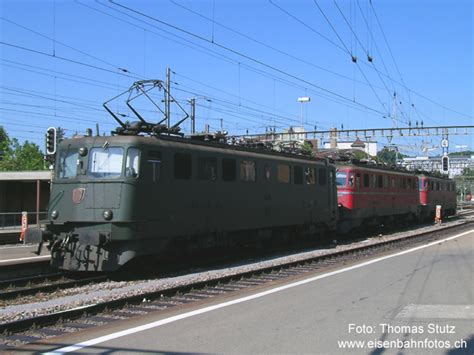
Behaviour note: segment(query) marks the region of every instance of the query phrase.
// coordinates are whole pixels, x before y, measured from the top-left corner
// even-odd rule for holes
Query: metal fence
[[[22,220],[22,212],[5,212],[0,214],[0,228],[6,230],[18,230],[21,228]],[[37,225],[37,215],[39,215],[39,221],[47,218],[47,211],[42,211],[38,213],[35,211],[28,211],[28,225]]]

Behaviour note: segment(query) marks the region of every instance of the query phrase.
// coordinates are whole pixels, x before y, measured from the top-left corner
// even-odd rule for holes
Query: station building
[[[21,213],[24,211],[28,212],[28,220],[29,224],[36,224],[37,218],[41,219],[45,218],[48,206],[51,177],[51,172],[47,170],[45,171],[22,171],[0,172],[0,228],[13,227],[18,227],[21,222]]]

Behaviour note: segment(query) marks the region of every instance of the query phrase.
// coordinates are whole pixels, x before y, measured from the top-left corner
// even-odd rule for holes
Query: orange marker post
[[[21,226],[20,237],[19,239],[21,243],[22,241],[23,243],[24,239],[25,232],[28,227],[28,213],[26,212],[22,212]]]
[[[436,205],[435,222],[437,224],[441,224],[442,220],[442,206],[440,205]]]

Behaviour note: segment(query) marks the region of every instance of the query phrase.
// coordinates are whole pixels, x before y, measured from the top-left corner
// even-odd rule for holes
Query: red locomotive
[[[419,191],[420,209],[421,217],[425,219],[432,219],[435,215],[436,205],[440,205],[442,209],[442,215],[443,217],[456,214],[456,189],[455,182],[446,178],[438,177],[422,174],[419,175]]]
[[[407,221],[419,218],[419,206],[418,177],[412,173],[388,169],[378,166],[346,164],[337,166],[336,180],[339,210],[339,230],[343,233],[362,225],[373,225],[385,223],[393,223],[396,218]]]

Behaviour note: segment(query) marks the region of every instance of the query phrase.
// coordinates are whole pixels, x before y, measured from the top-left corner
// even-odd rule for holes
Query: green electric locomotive
[[[44,230],[28,229],[25,238],[28,242],[49,242],[53,266],[61,269],[85,271],[114,271],[136,258],[151,256],[167,258],[182,255],[191,256],[202,250],[253,245],[264,246],[283,235],[294,239],[308,233],[318,237],[325,231],[336,230],[337,210],[337,199],[335,183],[335,167],[328,160],[235,145],[166,135],[115,134],[110,136],[83,136],[64,140],[58,145],[50,198],[48,217]]]

